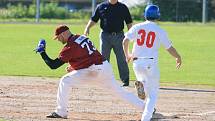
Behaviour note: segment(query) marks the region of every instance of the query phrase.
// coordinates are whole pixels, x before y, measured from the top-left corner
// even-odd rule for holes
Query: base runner
[[[155,5],[148,5],[145,9],[144,18],[145,16],[146,21],[135,25],[126,33],[123,42],[124,51],[128,62],[133,59],[133,69],[135,73],[137,80],[135,84],[139,98],[145,100],[145,106],[141,121],[150,121],[150,120],[155,109],[155,104],[157,100],[159,87],[160,73],[158,67],[158,51],[161,43],[165,48],[176,60],[176,66],[178,69],[181,65],[181,58],[177,51],[176,50],[172,45],[171,41],[168,38],[166,32],[162,29],[155,23],[159,18],[160,16],[159,7]],[[132,54],[129,53],[129,41],[133,41],[134,42]]]

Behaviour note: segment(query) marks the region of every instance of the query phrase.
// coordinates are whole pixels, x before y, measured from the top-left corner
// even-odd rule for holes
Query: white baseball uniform
[[[145,108],[143,113],[142,116],[141,121],[150,121],[151,118],[154,110],[155,104],[157,100],[159,88],[159,84],[160,74],[158,66],[158,51],[161,43],[166,49],[167,49],[171,47],[172,45],[170,40],[168,39],[167,34],[164,30],[159,27],[156,23],[150,21],[146,21],[135,25],[125,34],[125,38],[129,39],[129,40],[134,42],[133,49],[132,51],[133,57],[137,57],[138,59],[133,61],[133,69],[135,73],[137,80],[142,82],[144,85],[144,90],[146,94]]]

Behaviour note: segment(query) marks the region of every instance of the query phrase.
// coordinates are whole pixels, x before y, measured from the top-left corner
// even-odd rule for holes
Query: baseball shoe
[[[157,113],[156,112],[156,108],[154,108],[153,114]]]
[[[154,108],[153,115],[156,113],[156,108]],[[138,121],[142,121],[140,120],[142,119],[138,120]],[[151,118],[151,120],[152,120],[152,119]]]
[[[48,118],[60,118],[67,119],[67,116],[62,117],[62,116],[59,115],[55,112],[53,112],[51,113],[45,117]]]
[[[135,81],[135,87],[137,91],[138,96],[140,99],[145,100],[145,96],[144,87],[143,83],[139,81]]]
[[[129,86],[129,82],[124,82],[126,83],[123,83],[122,87]]]

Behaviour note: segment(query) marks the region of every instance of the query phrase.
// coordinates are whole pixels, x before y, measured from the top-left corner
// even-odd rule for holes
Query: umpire
[[[116,56],[120,77],[123,84],[122,86],[129,86],[129,71],[128,67],[124,53],[122,45],[122,42],[124,38],[124,31],[123,33],[124,26],[124,22],[125,20],[128,29],[130,29],[132,25],[132,19],[129,11],[126,5],[122,3],[117,0],[108,0],[98,5],[93,15],[86,26],[84,34],[89,35],[90,28],[96,24],[99,20],[100,18],[100,27],[102,30],[100,34],[100,47],[102,55],[109,61],[110,61],[110,55],[112,48]]]

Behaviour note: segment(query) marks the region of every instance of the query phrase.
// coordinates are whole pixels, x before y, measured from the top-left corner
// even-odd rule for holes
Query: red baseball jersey
[[[104,59],[102,55],[99,52],[94,46],[92,42],[86,36],[82,35],[73,35],[75,36],[70,36],[67,42],[67,43],[61,51],[59,55],[59,59],[60,59],[65,62],[70,64],[70,70],[76,70],[80,69],[87,68],[92,65],[95,64],[102,64],[102,63]]]

